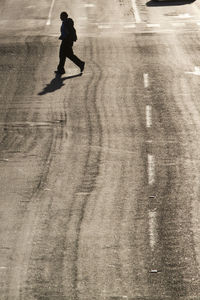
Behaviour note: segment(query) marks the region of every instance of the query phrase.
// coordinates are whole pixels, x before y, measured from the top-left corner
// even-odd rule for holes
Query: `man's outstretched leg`
[[[67,53],[66,56],[80,68],[80,72],[82,73],[84,69],[85,64],[86,63],[82,61],[75,55],[74,55],[72,47],[70,47],[67,49]]]

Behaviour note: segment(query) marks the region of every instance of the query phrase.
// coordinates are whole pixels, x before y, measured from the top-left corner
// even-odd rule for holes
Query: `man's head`
[[[61,12],[60,17],[61,20],[63,21],[67,19],[68,17],[68,16],[67,12]]]

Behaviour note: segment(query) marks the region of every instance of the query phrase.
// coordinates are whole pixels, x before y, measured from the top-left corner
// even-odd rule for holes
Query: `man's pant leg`
[[[76,55],[74,55],[72,47],[68,47],[67,51],[66,56],[80,68],[83,64],[83,60],[82,62]]]
[[[66,46],[62,40],[61,46],[60,44],[59,59],[60,59],[59,64],[57,68],[58,71],[64,71],[64,67],[66,59]]]

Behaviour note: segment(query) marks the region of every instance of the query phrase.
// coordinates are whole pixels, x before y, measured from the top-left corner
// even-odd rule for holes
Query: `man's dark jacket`
[[[59,39],[70,43],[72,42],[75,42],[77,39],[76,31],[74,27],[74,23],[72,19],[71,18],[67,18],[67,19],[63,21],[61,27],[60,32],[61,30],[61,37],[60,35]]]

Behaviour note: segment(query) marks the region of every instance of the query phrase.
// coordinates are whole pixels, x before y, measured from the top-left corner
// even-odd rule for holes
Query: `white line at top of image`
[[[171,22],[172,26],[177,27],[182,27],[186,25],[185,23],[180,22],[178,23],[172,23]]]
[[[53,7],[55,3],[55,0],[52,0],[49,12],[48,17],[46,24],[46,25],[50,25],[51,23],[51,18]]]
[[[87,8],[91,7],[94,7],[95,5],[91,3],[87,3],[83,5],[85,6],[83,7],[89,7]]]
[[[108,29],[113,27],[110,25],[98,25],[98,28],[101,29]]]
[[[136,2],[136,0],[131,0],[132,5],[135,18],[136,22],[137,23],[141,23],[142,22],[139,12]]]
[[[191,18],[194,16],[192,16],[188,13],[184,13],[186,14],[181,14],[173,17],[183,19]]]
[[[123,25],[124,28],[136,28],[136,25],[134,24],[126,24],[128,25]]]
[[[133,22],[124,22],[121,21],[117,22],[90,22],[90,24],[95,25],[129,25],[134,24],[134,25],[137,23]]]
[[[147,27],[151,28],[156,27],[160,27],[160,24],[146,24]]]

